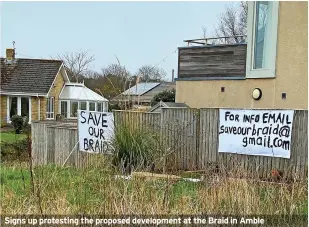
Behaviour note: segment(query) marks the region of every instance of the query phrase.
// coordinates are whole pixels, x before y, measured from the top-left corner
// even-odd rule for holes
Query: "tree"
[[[145,65],[139,68],[137,74],[135,75],[140,77],[140,81],[147,82],[156,82],[160,81],[166,76],[166,72],[162,69],[155,66],[154,67],[149,65]]]
[[[88,77],[84,78],[85,85],[89,88],[102,95],[109,100],[120,94],[131,86],[133,86],[134,77],[132,77],[129,71],[125,67],[118,64],[111,64],[106,67],[101,69],[101,73],[95,72],[94,71],[90,72]]]
[[[207,37],[207,28],[203,26],[202,25],[203,37],[205,40]]]
[[[118,64],[111,64],[106,67],[107,68],[102,68],[101,71],[104,77],[105,76],[110,75],[114,75],[120,78],[126,78],[130,77],[130,73],[127,71],[125,67]]]
[[[220,15],[218,24],[216,27],[215,32],[217,37],[233,37],[225,40],[223,40],[227,43],[237,43],[245,41],[242,37],[236,37],[242,35],[247,35],[247,17],[248,11],[247,2],[243,1],[238,5],[237,6],[230,4],[232,5],[226,6],[225,12]]]
[[[108,91],[108,97],[109,95],[111,99],[112,98],[120,94],[124,91],[129,88],[131,84],[131,75],[129,71],[123,66],[121,66],[119,61],[117,62],[120,64],[112,64],[107,67],[102,69],[101,72],[102,70],[103,77],[108,81],[105,83],[101,83],[103,84],[102,88],[102,92],[106,94]]]
[[[175,102],[175,89],[171,89],[173,90],[165,90],[155,95],[151,101],[151,106],[153,106],[157,104],[157,103],[161,101],[166,102]]]
[[[59,54],[57,58],[63,61],[68,75],[71,81],[73,81],[78,82],[81,78],[82,77],[86,77],[90,70],[90,63],[92,63],[95,59],[94,55],[89,55],[89,50],[85,51],[86,50],[81,50],[78,52],[72,53],[74,52],[68,53],[69,52],[60,55]]]

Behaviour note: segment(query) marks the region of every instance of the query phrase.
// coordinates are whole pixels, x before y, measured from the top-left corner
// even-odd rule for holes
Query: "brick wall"
[[[46,103],[47,105],[46,100],[46,98],[43,98],[42,96],[40,103],[41,107],[40,110],[40,114],[41,120],[45,120],[46,118]]]
[[[7,114],[7,96],[3,95],[1,95],[0,98],[1,107],[0,116],[0,123],[1,125],[5,125],[6,124]]]
[[[65,83],[65,82],[61,73],[59,72],[57,76],[53,86],[51,90],[50,89],[49,97],[54,97],[54,114],[55,118],[57,114],[60,113],[59,104],[59,96],[62,89]],[[46,100],[43,101],[45,101],[45,105],[41,104],[41,107],[44,107],[46,110]]]
[[[44,120],[46,117],[46,98],[44,97],[31,97],[31,118],[32,120]],[[39,102],[40,104],[40,116],[39,115],[39,107],[38,109]],[[40,102],[39,101],[40,99]]]

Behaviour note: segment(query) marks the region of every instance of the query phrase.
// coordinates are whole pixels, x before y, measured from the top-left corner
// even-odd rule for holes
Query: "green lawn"
[[[1,142],[10,142],[8,143],[14,142],[18,140],[21,140],[27,137],[26,136],[25,134],[16,134],[13,132],[1,132],[0,134],[0,138]]]

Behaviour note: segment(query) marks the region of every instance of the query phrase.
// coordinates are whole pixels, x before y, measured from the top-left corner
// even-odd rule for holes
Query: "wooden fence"
[[[219,122],[219,109],[163,108],[161,113],[148,113],[121,111],[115,111],[115,120],[121,121],[132,122],[136,125],[145,126],[153,126],[155,132],[160,132],[161,136],[161,141],[164,145],[164,148],[169,155],[166,161],[166,166],[172,169],[185,170],[202,170],[211,167],[217,166],[221,170],[228,172],[236,169],[240,170],[244,174],[257,176],[265,178],[269,177],[272,169],[282,170],[284,175],[289,178],[307,178],[308,160],[308,110],[296,110],[294,114],[291,145],[291,155],[290,159],[274,157],[245,155],[228,153],[218,153],[219,136],[218,132]],[[139,119],[145,119],[143,122]]]
[[[38,165],[55,164],[60,166],[64,165],[68,166],[81,167],[87,166],[96,159],[91,154],[83,152],[79,152],[77,133],[77,122],[42,121],[35,121],[31,123],[32,131],[32,157],[33,165]]]
[[[308,166],[308,110],[296,110],[294,114],[291,145],[291,155],[290,159],[271,157],[234,154],[218,152],[219,109],[163,108],[161,113],[153,113],[122,111],[114,111],[115,125],[129,124],[133,127],[150,128],[156,133],[160,133],[161,144],[166,156],[166,166],[172,169],[185,170],[202,170],[217,165],[220,169],[228,172],[237,168],[242,169],[247,174],[257,175],[261,177],[268,177],[273,168],[283,171],[287,177],[291,177],[306,178]],[[78,152],[77,137],[77,123],[61,123],[45,121],[44,122],[32,122],[32,151],[34,164],[42,164],[53,163],[62,165],[65,161],[67,165],[72,165],[77,167],[82,166],[90,162],[90,155],[86,153]],[[68,160],[66,160],[71,151],[72,153]]]

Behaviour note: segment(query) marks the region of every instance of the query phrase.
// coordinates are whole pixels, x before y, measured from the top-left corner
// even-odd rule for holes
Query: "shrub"
[[[161,101],[166,102],[175,102],[175,89],[171,89],[173,90],[165,90],[155,95],[151,101],[151,106],[153,106],[157,104],[157,103]]]
[[[108,105],[109,109],[108,107],[109,111],[110,112],[113,110],[121,110],[121,106],[117,103],[109,103],[109,107]]]
[[[113,165],[120,167],[122,171],[130,173],[134,169],[144,169],[149,167],[153,165],[154,158],[157,152],[156,150],[158,141],[156,134],[148,130],[134,129],[128,125],[119,125],[115,131],[115,135],[113,144],[115,151],[113,158]]]
[[[12,115],[11,122],[13,123],[11,123],[15,129],[15,133],[18,134],[19,134],[23,127],[25,123],[24,124],[24,120],[22,116],[18,115],[14,115],[13,117]]]
[[[24,117],[23,118],[23,127],[22,128],[23,132],[27,133],[28,132],[31,130],[30,124],[27,122],[29,122],[29,118],[26,116]]]

